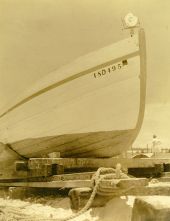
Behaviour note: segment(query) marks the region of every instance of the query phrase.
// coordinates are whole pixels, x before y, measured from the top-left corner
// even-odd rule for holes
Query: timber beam
[[[40,166],[44,164],[54,164],[63,165],[65,169],[66,168],[91,168],[108,167],[114,167],[119,163],[121,164],[123,168],[127,169],[128,168],[140,168],[155,167],[156,164],[170,164],[170,159],[148,158],[100,158],[30,158],[28,161],[28,165],[30,169],[37,168],[35,167]]]

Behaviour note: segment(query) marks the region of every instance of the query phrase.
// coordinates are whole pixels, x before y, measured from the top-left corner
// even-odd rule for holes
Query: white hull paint
[[[119,154],[130,146],[135,138],[142,122],[144,110],[145,88],[145,73],[141,73],[141,67],[145,69],[143,57],[145,53],[140,47],[143,42],[144,33],[141,29],[138,43],[138,36],[121,41],[94,53],[88,55],[79,59],[72,64],[67,66],[62,69],[51,74],[19,97],[12,101],[8,107],[2,109],[0,120],[0,142],[7,144],[20,155],[27,157],[38,157],[46,153],[59,151],[63,157],[109,157]]]

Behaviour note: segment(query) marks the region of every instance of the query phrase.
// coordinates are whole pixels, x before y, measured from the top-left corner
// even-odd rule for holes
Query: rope
[[[104,168],[102,167],[98,169],[94,175],[93,174],[92,180],[94,184],[94,187],[90,197],[85,206],[78,212],[68,217],[62,219],[50,218],[41,218],[25,214],[18,209],[13,208],[15,207],[1,208],[0,211],[1,217],[0,217],[2,221],[14,221],[15,218],[18,221],[68,221],[73,219],[81,215],[87,211],[91,206],[93,202],[96,195],[97,194],[105,196],[112,196],[115,194],[116,186],[117,182],[115,180],[110,187],[106,186],[106,187],[101,185],[101,181],[104,180],[109,180],[122,177],[126,174],[121,173],[117,173],[116,169],[110,168]],[[127,178],[127,176],[123,177],[126,178]],[[120,176],[118,177],[115,176]]]

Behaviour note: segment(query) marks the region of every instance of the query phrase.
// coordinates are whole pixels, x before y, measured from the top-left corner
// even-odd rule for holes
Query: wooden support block
[[[41,165],[34,168],[29,169],[29,172],[28,177],[48,177],[52,175],[52,165],[47,163],[42,165]]]
[[[47,177],[52,175],[52,165],[49,164],[45,164],[43,170],[44,168],[44,176]]]
[[[51,163],[52,169],[52,175],[55,175],[64,174],[64,166],[59,164],[53,163],[52,165]]]
[[[132,212],[132,221],[169,221],[170,219],[170,197],[168,196],[150,196],[146,197],[142,197],[136,198],[134,204]]]
[[[51,152],[53,153],[49,153],[48,156],[50,158],[60,158],[60,154],[61,156],[60,152]]]
[[[23,187],[9,187],[8,192],[8,196],[12,199],[21,199],[21,200],[25,198],[27,190],[27,188]]]
[[[164,164],[162,163],[155,163],[155,171],[157,178],[159,175],[159,178],[164,171]]]
[[[85,206],[91,195],[92,191],[92,189],[91,188],[87,188],[83,187],[85,188],[75,188],[70,190],[69,194],[71,209],[77,211],[81,209]],[[104,196],[96,195],[92,203],[91,207],[101,207],[105,206],[105,205],[109,200],[113,198],[113,196]]]
[[[165,172],[169,172],[170,170],[170,163],[164,163],[164,170]]]
[[[163,164],[155,164],[154,166],[150,167],[134,167],[128,168],[128,174],[132,175],[136,177],[148,177],[146,178],[155,177],[160,177],[162,173],[164,170]]]
[[[15,170],[18,171],[28,171],[28,165],[27,161],[15,161]]]

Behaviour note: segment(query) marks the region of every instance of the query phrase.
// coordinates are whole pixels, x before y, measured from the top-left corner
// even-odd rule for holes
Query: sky
[[[155,126],[154,128],[158,127],[158,135],[160,125],[165,128],[170,130],[170,126],[162,125],[162,121],[158,122],[161,113],[152,108],[163,104],[162,108],[167,110],[161,114],[167,113],[167,120],[169,123],[168,114],[170,111],[170,58],[169,54],[170,48],[170,0],[121,0],[117,1],[111,0],[19,0],[0,0],[0,105],[6,102],[11,95],[14,97],[24,89],[30,86],[31,84],[52,71],[82,55],[110,44],[124,38],[127,33],[122,30],[121,20],[127,13],[131,12],[139,17],[141,25],[145,30],[147,47],[147,102],[145,120],[148,123],[150,118],[154,118]],[[148,129],[150,124],[144,122],[144,126]],[[19,82],[20,86],[16,88],[16,82]],[[153,110],[156,114],[152,115]]]

